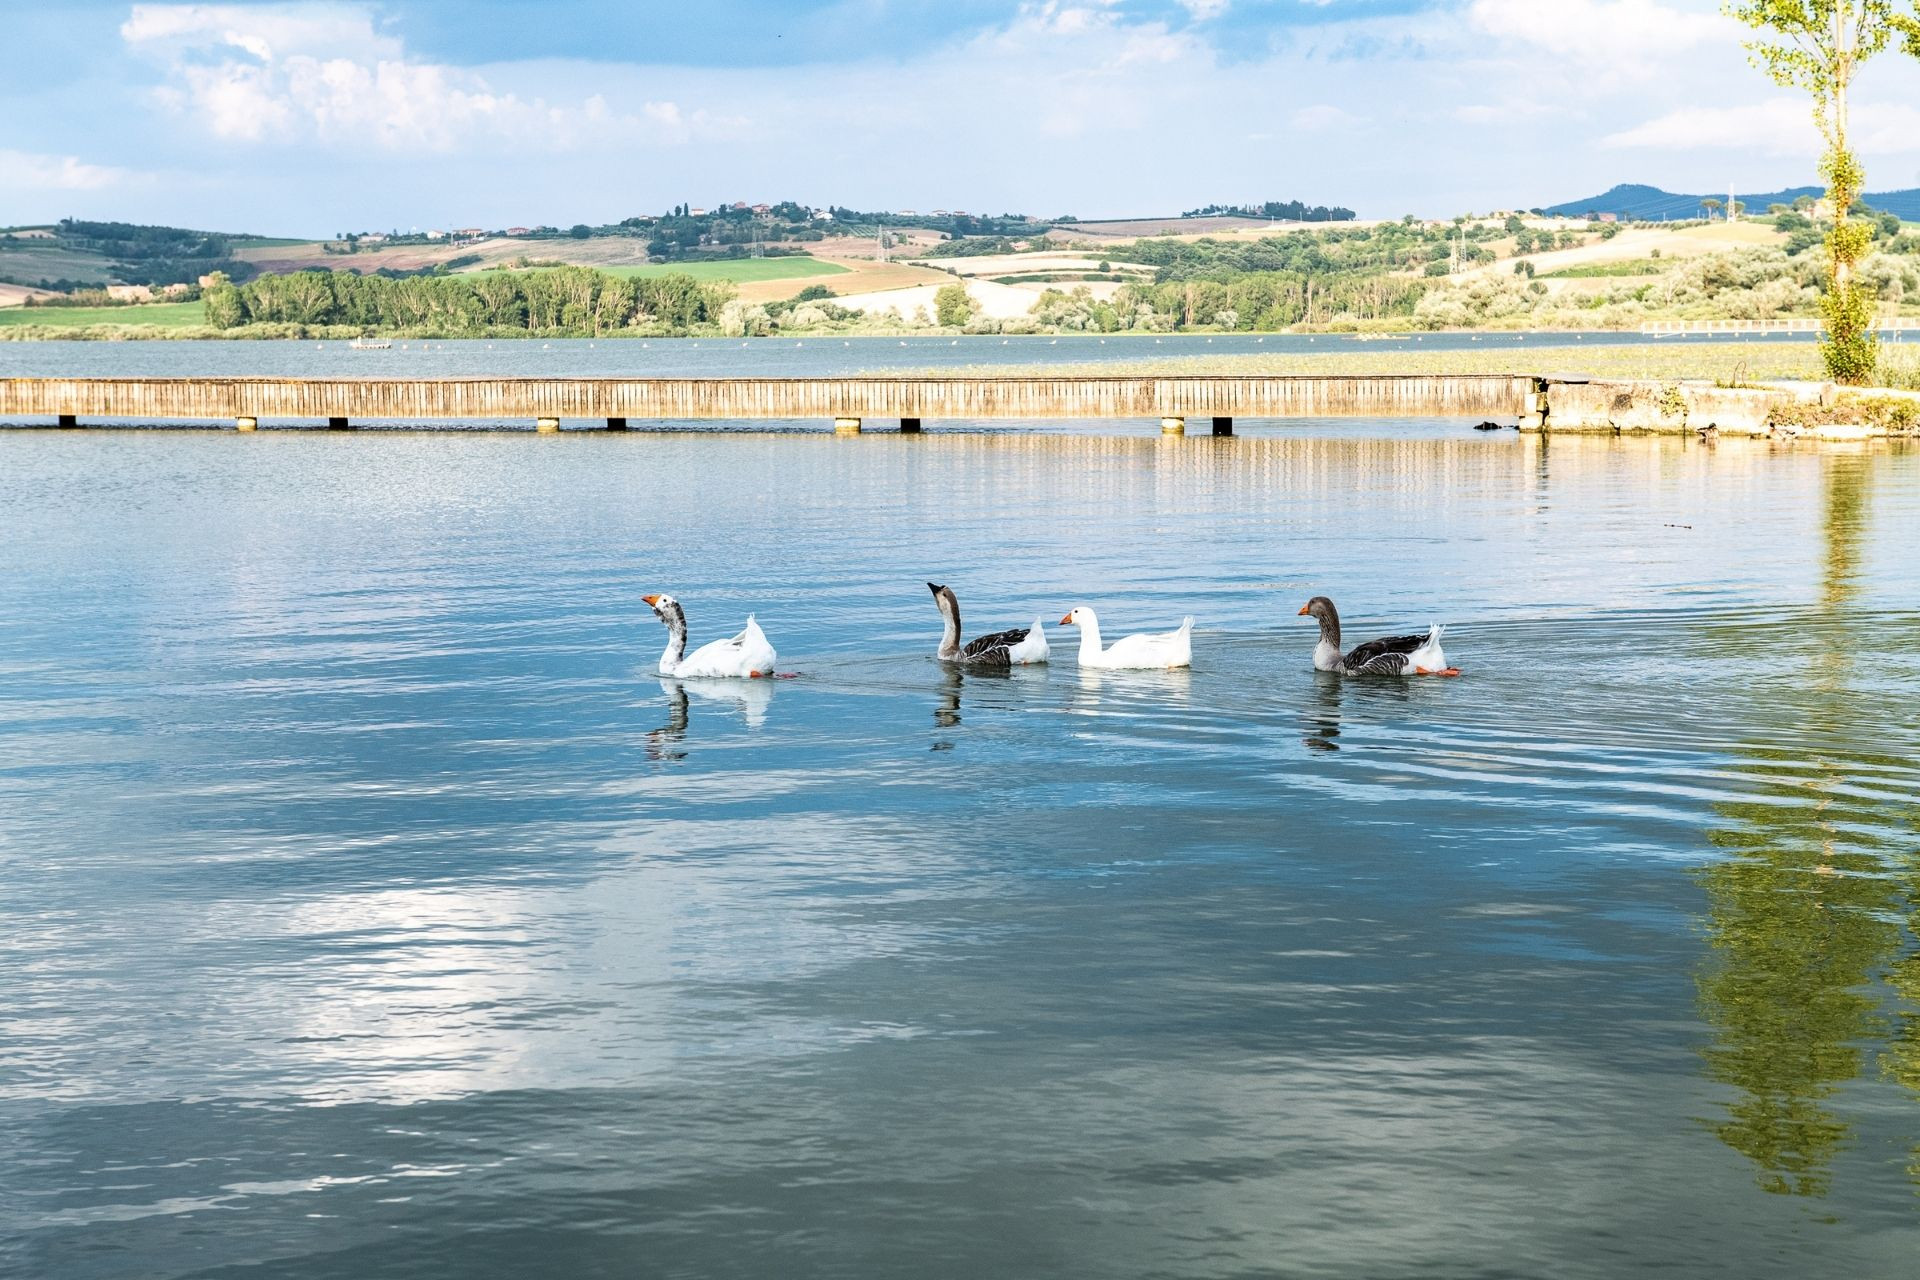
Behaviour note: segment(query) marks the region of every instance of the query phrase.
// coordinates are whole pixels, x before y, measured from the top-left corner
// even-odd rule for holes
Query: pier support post
[[[1522,432],[1540,432],[1545,430],[1548,413],[1548,383],[1543,379],[1535,378],[1533,382],[1533,390],[1525,395],[1518,419],[1518,429]]]
[[[901,417],[900,422],[900,429],[902,433],[920,433],[922,429],[922,420],[918,417]]]
[[[1230,416],[1214,416],[1212,420],[1212,435],[1217,436],[1234,436],[1234,419]]]
[[[349,419],[344,416],[331,416],[328,420],[328,429],[332,431],[344,431],[352,429]]]
[[[861,433],[862,421],[859,417],[836,416],[833,423],[835,435],[856,435]]]
[[[244,433],[257,431],[257,420],[255,416],[244,415],[235,417],[235,430]]]
[[[557,433],[560,428],[559,420],[554,417],[538,417],[536,421],[536,432],[543,434]]]
[[[1185,418],[1181,416],[1163,416],[1160,421],[1162,436],[1185,436]]]
[[[628,431],[628,419],[624,417],[609,417],[606,422],[606,428],[610,431]]]
[[[69,413],[62,413],[57,416],[57,426],[64,429],[73,429],[78,427],[77,415]]]

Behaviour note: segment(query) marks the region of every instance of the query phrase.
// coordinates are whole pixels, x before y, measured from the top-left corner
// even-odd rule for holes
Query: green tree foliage
[[[245,313],[239,291],[231,282],[225,273],[217,272],[211,274],[202,290],[202,296],[207,323],[214,328],[231,329],[245,322]]]
[[[677,274],[625,279],[578,266],[500,275],[386,277],[313,271],[259,278],[237,289],[220,276],[205,291],[209,324],[228,329],[242,324],[345,325],[371,329],[415,329],[449,335],[521,330],[559,335],[606,333],[631,328],[663,333],[683,333],[717,323],[733,287]]]
[[[1870,380],[1879,356],[1873,329],[1873,298],[1857,276],[1857,267],[1872,238],[1872,227],[1853,221],[1852,210],[1864,186],[1864,169],[1849,147],[1848,91],[1859,66],[1898,40],[1913,55],[1920,56],[1920,17],[1897,12],[1895,0],[1726,0],[1726,13],[1769,36],[1746,44],[1756,66],[1781,86],[1800,88],[1813,98],[1815,120],[1828,147],[1819,164],[1836,217],[1827,235],[1829,277],[1821,308],[1828,332],[1823,352],[1830,376],[1840,382],[1858,384]]]
[[[937,323],[943,327],[963,327],[972,319],[976,305],[963,284],[957,282],[942,287],[935,294],[935,309]]]
[[[62,219],[55,228],[56,239],[65,246],[109,257],[113,276],[123,283],[156,286],[197,282],[201,276],[221,271],[233,279],[245,279],[253,270],[248,264],[232,259],[232,238],[225,235],[164,226],[78,220]]]

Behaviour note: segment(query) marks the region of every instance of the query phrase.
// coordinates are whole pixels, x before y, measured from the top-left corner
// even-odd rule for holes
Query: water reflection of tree
[[[1861,702],[1850,686],[1855,644],[1846,607],[1854,594],[1872,459],[1861,454],[1829,458],[1824,509],[1825,552],[1819,610],[1792,638],[1811,647],[1809,679],[1795,688],[1777,684],[1764,705],[1787,745],[1755,744],[1732,769],[1754,779],[1742,799],[1715,805],[1726,822],[1710,839],[1730,856],[1702,869],[1712,953],[1698,976],[1700,1010],[1716,1034],[1704,1054],[1710,1076],[1740,1091],[1714,1132],[1757,1164],[1762,1188],[1781,1194],[1824,1195],[1830,1185],[1832,1160],[1851,1132],[1825,1103],[1862,1068],[1863,1044],[1887,1033],[1873,977],[1902,945],[1896,913],[1902,902],[1889,868],[1898,855],[1887,814],[1849,784],[1905,763],[1871,751],[1878,730],[1856,716]]]

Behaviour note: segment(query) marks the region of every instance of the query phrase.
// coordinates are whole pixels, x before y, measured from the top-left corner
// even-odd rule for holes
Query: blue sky
[[[304,235],[356,229],[611,220],[676,204],[787,198],[885,208],[961,207],[1089,217],[1172,212],[1209,201],[1296,198],[1346,204],[1367,215],[1444,214],[1578,198],[1625,180],[1698,191],[1811,183],[1816,142],[1803,104],[1747,67],[1739,29],[1709,0],[716,0],[687,5],[630,0],[291,0],[275,3],[130,3],[126,0],[4,0],[15,74],[0,85],[0,223],[89,215]],[[1890,54],[1867,69],[1856,92],[1858,131],[1873,188],[1920,186],[1920,62]]]

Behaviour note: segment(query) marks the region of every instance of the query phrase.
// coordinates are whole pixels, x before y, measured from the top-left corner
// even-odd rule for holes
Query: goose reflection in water
[[[668,715],[666,723],[648,733],[646,751],[648,759],[654,761],[683,760],[687,753],[679,747],[685,737],[689,721],[689,699],[682,682],[675,680],[661,680],[662,687],[668,698]]]
[[[1147,704],[1171,697],[1184,704],[1191,700],[1192,668],[1144,669],[1105,669],[1082,666],[1077,669],[1081,695],[1075,702],[1076,709],[1104,715],[1105,711],[1126,712],[1134,704]],[[1102,702],[1111,702],[1111,706],[1102,709]]]
[[[685,758],[686,752],[681,746],[687,735],[691,718],[690,702],[696,700],[704,704],[722,704],[721,710],[733,709],[739,712],[746,727],[754,730],[764,726],[775,683],[768,680],[746,681],[716,678],[666,678],[659,680],[668,701],[667,723],[647,733],[647,756],[654,760],[677,760]]]
[[[936,728],[947,729],[958,727],[962,721],[961,707],[963,690],[968,681],[985,681],[1010,682],[1017,678],[1012,670],[1001,668],[982,668],[963,671],[960,667],[950,664],[942,664],[942,676],[933,716]],[[952,750],[955,745],[954,740],[944,739],[934,743],[929,750],[938,751]]]
[[[1342,749],[1338,740],[1342,733],[1345,716],[1352,711],[1360,712],[1363,734],[1368,721],[1392,722],[1402,716],[1418,694],[1416,683],[1405,680],[1354,680],[1333,673],[1315,672],[1315,693],[1303,713],[1303,745],[1312,751],[1330,752]],[[1345,745],[1351,750],[1357,744],[1350,740]]]
[[[1346,682],[1343,677],[1329,673],[1315,673],[1315,695],[1304,718],[1305,730],[1302,740],[1305,747],[1313,751],[1334,752],[1341,749],[1335,740],[1340,736],[1342,691]]]

